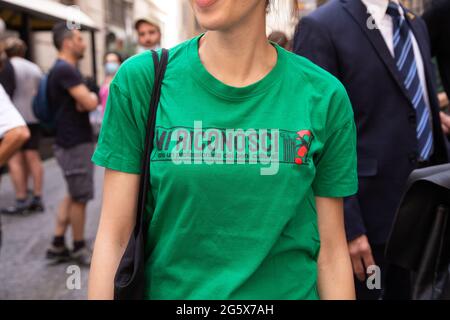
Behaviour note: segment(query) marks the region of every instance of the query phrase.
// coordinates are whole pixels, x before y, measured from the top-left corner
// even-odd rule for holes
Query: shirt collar
[[[382,20],[385,18],[387,10],[389,4],[389,0],[362,0],[362,1],[366,6],[368,10],[368,14],[369,12],[373,17],[378,26],[379,25],[380,25]],[[400,13],[403,17],[404,11],[400,4],[398,0],[390,0],[400,5]]]

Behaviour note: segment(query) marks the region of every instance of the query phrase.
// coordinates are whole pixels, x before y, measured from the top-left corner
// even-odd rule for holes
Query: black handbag
[[[397,213],[386,249],[386,257],[388,264],[384,294],[384,299],[443,300],[450,299],[450,168],[450,164],[413,171],[408,183],[407,190]],[[390,269],[393,265],[397,270],[400,266],[409,277],[409,283],[406,289],[404,283],[399,283],[395,274],[390,274]]]
[[[154,142],[156,115],[161,93],[161,88],[168,61],[168,50],[163,48],[160,61],[158,55],[154,50],[152,54],[155,72],[155,76],[152,95],[151,94],[149,113],[147,124],[147,128],[140,181],[136,219],[136,223],[128,244],[117,270],[114,281],[114,300],[143,300],[145,291],[145,280],[144,273],[146,256],[145,255],[145,248],[146,238],[149,222],[145,220],[145,211],[148,194],[150,187],[150,160]]]

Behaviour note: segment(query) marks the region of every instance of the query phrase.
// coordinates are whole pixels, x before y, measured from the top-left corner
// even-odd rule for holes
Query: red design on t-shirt
[[[304,162],[304,160],[307,155],[309,151],[310,144],[306,141],[305,137],[311,138],[312,135],[310,130],[302,130],[297,132],[298,137],[295,139],[301,141],[300,147],[299,147],[297,151],[297,156],[299,156],[295,158],[295,163],[298,165],[302,165]]]

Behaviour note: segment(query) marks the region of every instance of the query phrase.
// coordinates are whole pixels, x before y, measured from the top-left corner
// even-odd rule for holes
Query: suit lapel
[[[397,67],[395,60],[392,56],[380,31],[376,28],[370,28],[368,22],[372,18],[366,7],[360,0],[341,0],[343,6],[349,13],[362,30],[365,35],[371,43],[377,53],[405,96],[410,100],[409,96]]]

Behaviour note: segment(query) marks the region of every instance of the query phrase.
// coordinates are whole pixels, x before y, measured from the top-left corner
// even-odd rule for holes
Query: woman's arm
[[[134,227],[136,217],[137,197],[139,186],[139,175],[128,174],[106,169],[105,175],[102,212],[96,239],[89,279],[89,283],[88,298],[96,300],[109,300],[114,298],[114,278],[119,264],[127,245]]]
[[[9,158],[12,157],[15,152],[30,138],[30,134],[29,130],[26,126],[22,126],[13,129],[7,132],[4,136],[3,140],[0,141],[0,167],[6,164]]]
[[[348,251],[347,242],[345,234],[343,212],[343,200],[340,198],[323,198],[317,197],[316,202],[318,217],[318,222],[321,244],[321,248],[318,261],[318,289],[321,300],[355,300],[355,292],[352,268],[350,257]]]

